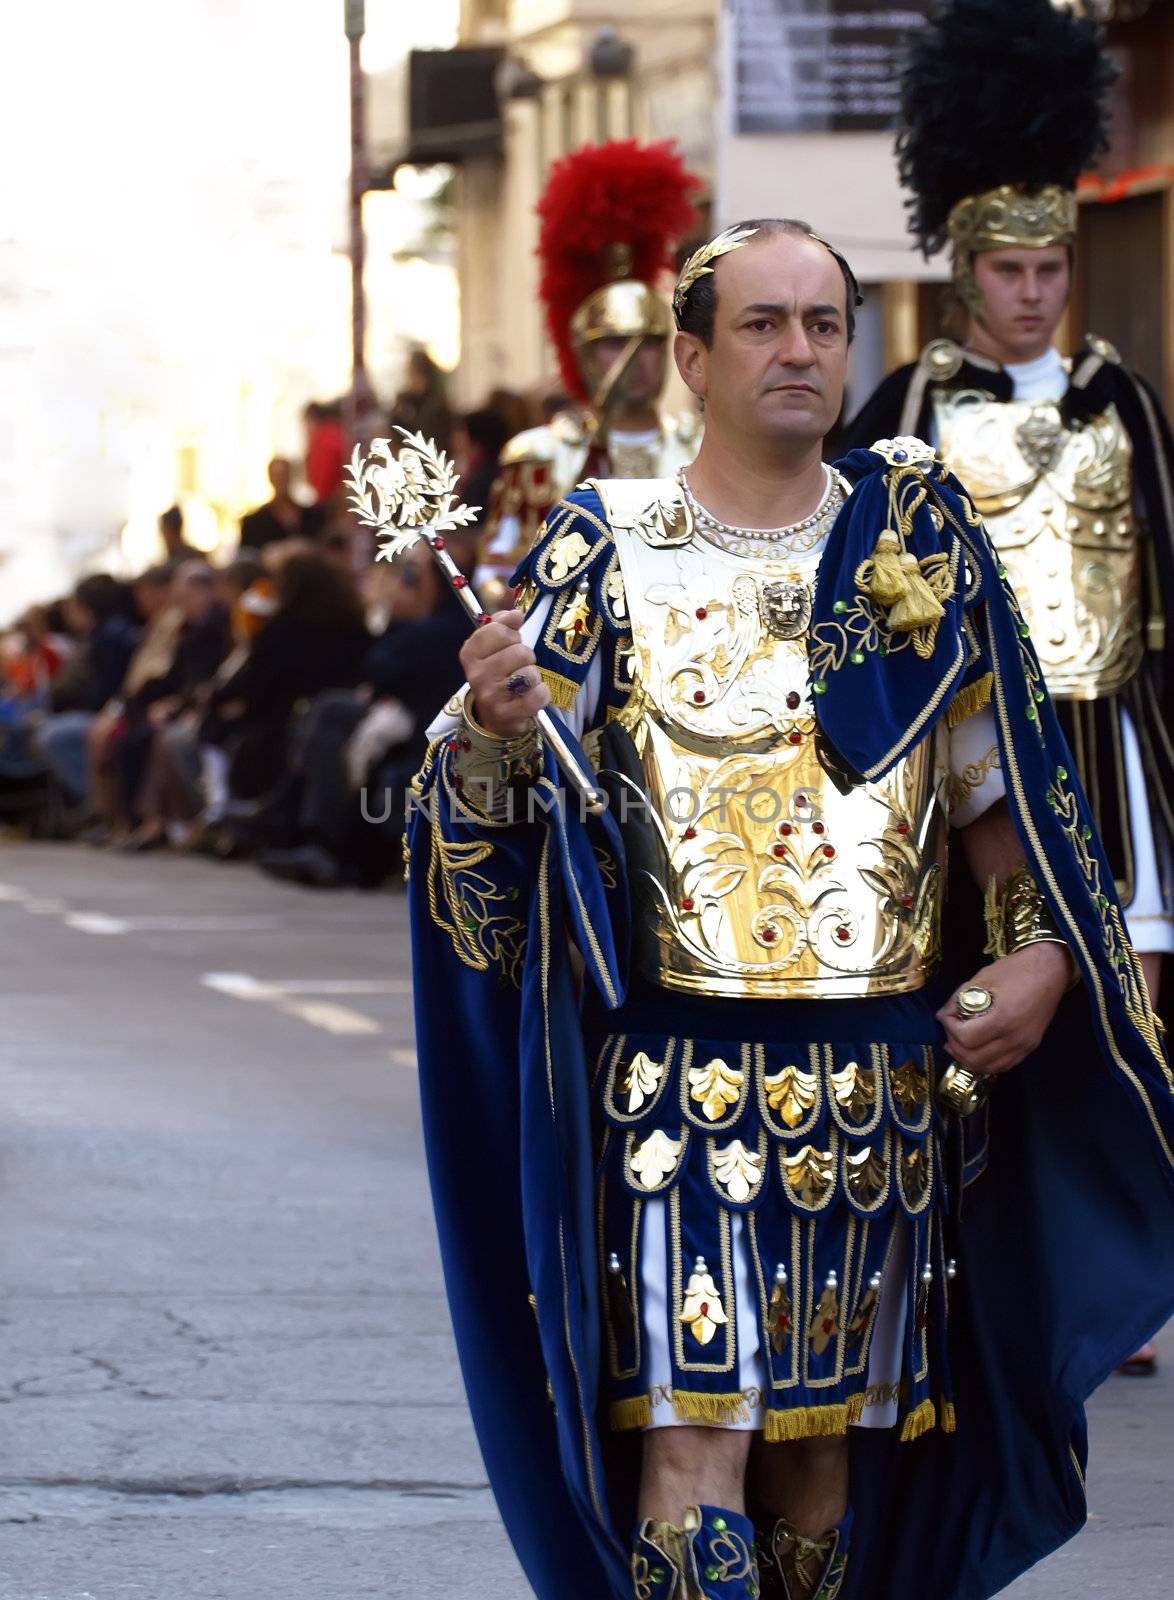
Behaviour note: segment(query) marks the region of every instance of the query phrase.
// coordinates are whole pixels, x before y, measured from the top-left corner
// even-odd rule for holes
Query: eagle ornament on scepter
[[[376,559],[392,560],[420,539],[425,540],[443,574],[471,621],[482,627],[492,620],[447,549],[446,535],[476,523],[480,508],[467,506],[458,500],[458,474],[454,464],[431,439],[398,427],[398,450],[388,438],[374,440],[365,456],[357,444],[346,471],[351,487],[350,501],[360,523],[374,530],[377,543]],[[568,744],[564,732],[546,709],[535,716],[540,736],[546,741],[589,814],[596,815],[607,809],[607,799]]]

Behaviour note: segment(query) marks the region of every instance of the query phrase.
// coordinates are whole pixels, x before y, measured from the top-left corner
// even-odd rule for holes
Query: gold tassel
[[[629,1431],[647,1428],[652,1424],[652,1407],[650,1399],[647,1395],[640,1395],[633,1398],[612,1402],[609,1407],[609,1423],[613,1431]]]
[[[896,604],[904,597],[906,587],[902,566],[903,547],[899,535],[890,528],[881,533],[870,561],[862,566],[857,576],[857,583],[877,605],[885,609]],[[861,574],[867,574],[862,583]]]
[[[853,1397],[845,1404],[782,1410],[767,1410],[764,1420],[764,1440],[768,1443],[779,1443],[809,1438],[842,1435],[859,1420],[865,1407],[865,1396],[861,1394]]]
[[[933,1429],[937,1424],[937,1410],[933,1401],[927,1399],[919,1404],[906,1418],[901,1434],[901,1442],[912,1442]]]
[[[891,631],[910,634],[941,622],[945,615],[944,607],[925,577],[916,556],[906,550],[898,533],[887,528],[880,535],[872,556],[858,567],[855,577],[856,586],[882,612]]]
[[[542,678],[550,690],[553,704],[558,710],[571,710],[574,706],[580,691],[580,684],[546,668],[538,668]]]
[[[892,606],[888,614],[888,625],[893,632],[910,633],[941,622],[945,615],[944,607],[924,577],[916,557],[907,551],[900,559],[906,588],[903,597]]]
[[[952,729],[987,707],[991,702],[993,690],[993,673],[988,673],[957,692],[953,698],[947,712],[947,726]]]
[[[695,1422],[712,1426],[724,1426],[737,1422],[742,1423],[750,1420],[745,1398],[741,1393],[732,1395],[707,1394],[678,1389],[673,1389],[672,1402],[675,1415],[681,1422]]]
[[[941,1407],[940,1425],[943,1432],[948,1433],[955,1433],[957,1429],[956,1411],[953,1402],[943,1401]]]

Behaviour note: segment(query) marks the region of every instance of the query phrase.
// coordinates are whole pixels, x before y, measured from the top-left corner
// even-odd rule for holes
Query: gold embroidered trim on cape
[[[709,1394],[674,1388],[672,1396],[672,1406],[677,1419],[684,1422],[694,1422],[712,1426],[726,1426],[732,1423],[745,1423],[750,1419],[745,1396],[741,1392],[734,1394]]]
[[[764,1419],[764,1440],[768,1443],[779,1443],[815,1437],[842,1435],[862,1417],[868,1397],[863,1392],[843,1404],[782,1410],[767,1410]]]
[[[548,668],[540,667],[539,669],[542,679],[550,690],[553,704],[557,709],[565,711],[572,709],[580,691],[580,685]]]
[[[928,1399],[919,1404],[906,1418],[900,1436],[901,1442],[912,1442],[937,1426],[938,1420],[936,1404]]]
[[[646,1394],[632,1398],[613,1402],[609,1405],[609,1421],[612,1431],[628,1431],[645,1429],[652,1425],[652,1408],[650,1399]]]
[[[972,683],[965,686],[956,693],[946,713],[947,725],[951,730],[990,705],[993,691],[993,674],[989,672]]]

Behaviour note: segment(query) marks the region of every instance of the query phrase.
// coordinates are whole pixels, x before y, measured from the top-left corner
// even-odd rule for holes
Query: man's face
[[[648,408],[656,403],[664,386],[667,362],[667,345],[663,338],[645,337],[610,392],[607,406],[608,412],[620,415]],[[581,354],[580,360],[589,393],[594,394],[628,348],[629,340],[622,337],[609,337],[592,341]]]
[[[982,297],[983,311],[979,320],[1006,359],[1016,363],[1036,359],[1051,346],[1070,293],[1070,261],[1068,247],[1058,245],[1032,249],[1004,249],[977,253],[973,265],[974,281]]]
[[[291,480],[291,470],[289,461],[283,458],[275,458],[268,464],[268,478],[275,495],[282,496],[288,494]]]
[[[841,411],[848,364],[846,285],[837,260],[818,242],[787,233],[752,242],[721,257],[715,268],[717,304],[712,348],[689,334],[678,334],[675,351],[679,369],[691,390],[706,401],[706,431],[716,428],[734,438],[813,444],[825,438]]]

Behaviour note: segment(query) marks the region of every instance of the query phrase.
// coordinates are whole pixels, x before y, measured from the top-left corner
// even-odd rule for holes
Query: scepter
[[[421,538],[428,544],[434,559],[469,618],[480,627],[492,621],[449,553],[445,535],[475,523],[479,509],[460,503],[457,494],[458,474],[451,460],[421,433],[395,428],[402,442],[396,454],[389,439],[375,439],[365,457],[357,444],[346,471],[352,486],[350,501],[361,524],[375,530],[377,545],[376,559],[392,560]],[[553,752],[564,775],[580,797],[588,813],[596,816],[607,809],[607,799],[574,754],[557,722],[543,708],[536,715],[538,730]]]

